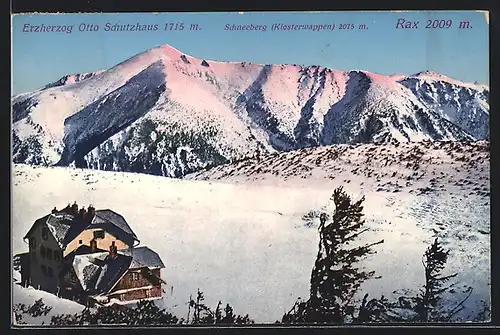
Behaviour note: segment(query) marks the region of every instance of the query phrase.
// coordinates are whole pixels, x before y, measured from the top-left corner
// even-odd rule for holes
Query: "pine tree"
[[[364,227],[363,212],[363,205],[364,197],[354,203],[341,186],[335,189],[331,199],[335,205],[335,211],[329,220],[325,212],[320,215],[319,233],[320,237],[316,261],[311,274],[310,291],[309,299],[305,302],[297,302],[290,312],[284,315],[283,322],[345,323],[353,320],[356,307],[353,300],[360,286],[364,281],[374,277],[374,271],[367,272],[357,266],[361,260],[374,253],[372,247],[383,242],[383,240],[370,244],[355,246],[359,236],[369,229]]]
[[[445,298],[444,293],[450,289],[455,283],[447,284],[449,280],[458,274],[444,275],[442,273],[448,260],[449,250],[445,251],[437,239],[427,248],[423,256],[422,262],[424,267],[425,282],[419,293],[415,296],[402,296],[396,301],[389,302],[386,298],[378,299],[372,299],[371,304],[363,302],[363,318],[362,322],[448,322],[455,315],[464,308],[463,304],[470,296],[472,292],[472,286],[465,291],[466,295],[461,301],[452,308],[445,307],[449,302],[449,297]],[[478,315],[479,319],[484,315]]]
[[[454,315],[463,309],[463,302],[468,299],[473,289],[469,288],[469,295],[460,303],[454,308],[448,311],[444,311],[439,304],[443,298],[443,293],[449,289],[453,284],[449,285],[445,284],[459,273],[454,273],[450,275],[441,275],[448,259],[449,250],[445,251],[436,238],[432,244],[426,250],[423,257],[423,264],[425,271],[425,284],[416,300],[417,300],[416,312],[418,313],[419,321],[424,322],[448,321]]]

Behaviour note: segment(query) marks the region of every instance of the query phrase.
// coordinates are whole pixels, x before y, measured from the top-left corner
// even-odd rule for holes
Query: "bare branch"
[[[472,287],[469,291],[468,295],[458,304],[450,311],[447,319],[448,322],[451,318],[452,317],[460,311],[462,306],[468,298],[469,298],[473,291],[473,289]]]
[[[347,237],[345,237],[344,241],[349,241],[355,238],[365,232],[369,230],[371,228],[366,228],[357,233],[351,235]]]
[[[457,276],[458,274],[459,273],[454,273],[454,274],[446,276],[440,277],[435,277],[436,280],[443,281]]]

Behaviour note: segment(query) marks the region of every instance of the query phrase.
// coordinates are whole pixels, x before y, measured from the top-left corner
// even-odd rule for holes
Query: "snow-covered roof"
[[[108,292],[125,273],[129,268],[133,257],[117,254],[113,259],[108,252],[99,252],[99,253],[76,255],[73,261],[73,268],[78,279],[83,289],[89,294],[94,295]]]
[[[119,214],[109,209],[106,209],[102,210],[96,210],[94,219],[94,223],[100,220],[104,220],[109,222],[116,226],[117,227],[134,238],[137,239],[137,237],[123,217]]]
[[[132,244],[134,240],[137,241],[138,239],[136,235],[121,215],[109,209],[97,210],[91,220],[90,220],[61,211],[47,215],[37,220],[25,236],[27,238],[35,226],[39,223],[45,223],[52,234],[62,249],[70,242],[86,229],[100,227],[112,232],[121,240],[128,244]]]
[[[73,215],[63,212],[47,215],[35,221],[35,222],[24,238],[27,238],[36,225],[40,223],[44,223],[61,247],[68,243],[67,238],[70,234],[70,232],[75,230],[79,225],[75,225],[75,219]]]
[[[139,268],[143,267],[154,268],[165,268],[164,264],[158,254],[146,246],[137,247],[129,249],[119,250],[118,252],[124,255],[131,256],[132,258],[132,262],[129,268]]]
[[[72,230],[73,216],[68,214],[64,213],[59,215],[49,215],[47,219],[46,224],[48,228],[58,243],[63,244],[66,236],[67,236],[69,231]]]

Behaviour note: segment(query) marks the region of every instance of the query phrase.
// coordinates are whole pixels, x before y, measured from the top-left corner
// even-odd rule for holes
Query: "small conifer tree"
[[[437,237],[432,244],[428,247],[423,256],[423,264],[425,272],[425,283],[416,299],[417,303],[416,308],[418,315],[418,321],[425,322],[437,322],[448,321],[454,315],[463,309],[463,304],[468,298],[472,292],[472,288],[469,288],[468,296],[454,308],[448,311],[443,310],[439,304],[443,298],[443,293],[451,288],[452,284],[446,284],[450,279],[457,276],[458,272],[448,275],[443,275],[442,273],[448,260],[449,250],[444,250]]]
[[[364,301],[362,307],[360,322],[423,322],[427,323],[438,322],[449,322],[453,316],[454,316],[464,308],[464,304],[470,296],[473,290],[471,286],[465,290],[465,297],[457,304],[450,308],[449,303],[450,296],[445,297],[445,292],[450,290],[456,283],[448,283],[449,280],[457,275],[457,273],[446,275],[442,274],[448,259],[449,250],[445,251],[437,238],[425,251],[422,261],[424,269],[425,282],[420,291],[416,296],[402,296],[396,301],[389,301],[385,298],[377,299],[373,299],[369,302]],[[476,318],[486,317],[487,313],[480,314]],[[487,312],[488,305],[484,308]]]

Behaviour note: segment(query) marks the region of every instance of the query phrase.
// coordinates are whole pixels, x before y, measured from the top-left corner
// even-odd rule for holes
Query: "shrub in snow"
[[[52,317],[51,324],[60,326],[73,325],[92,325],[103,324],[126,325],[162,325],[177,324],[179,320],[170,313],[157,307],[153,301],[138,301],[136,308],[130,308],[117,305],[99,307],[96,309],[87,308],[80,313],[63,315],[59,315]]]
[[[234,314],[233,309],[228,303],[222,311],[221,306],[221,301],[217,304],[215,311],[212,310],[203,303],[204,299],[203,293],[198,290],[197,294],[196,301],[190,297],[189,306],[188,317],[186,321],[187,324],[253,324],[254,320],[250,319],[248,314],[244,316]],[[192,318],[190,318],[191,314],[191,307],[193,310]]]
[[[27,306],[22,303],[17,304],[13,306],[13,310],[16,324],[25,324],[24,320],[24,316],[28,315],[29,316],[33,317],[46,316],[52,309],[52,307],[46,306],[43,302],[41,297],[40,299],[36,300],[33,305]]]
[[[85,308],[82,312],[73,314],[65,314],[53,316],[51,320],[51,325],[58,326],[81,325],[126,325],[133,326],[187,324],[254,324],[253,320],[249,318],[248,314],[244,316],[234,314],[232,307],[228,303],[222,310],[220,300],[214,312],[203,303],[204,298],[203,293],[198,290],[196,301],[190,298],[189,305],[188,315],[187,319],[180,319],[163,309],[160,309],[152,300],[142,300],[137,303],[135,308],[131,308],[119,305],[106,306],[102,306],[95,308]],[[28,307],[22,304],[15,305],[14,310],[17,324],[23,324],[23,313],[36,317],[42,315],[47,315],[52,308],[44,305],[40,298],[34,305]],[[195,312],[190,319],[191,309]]]

